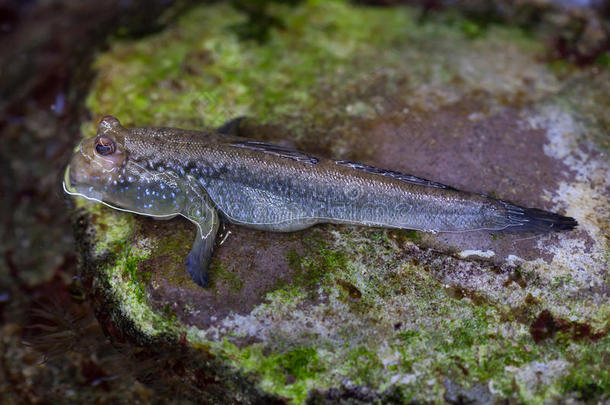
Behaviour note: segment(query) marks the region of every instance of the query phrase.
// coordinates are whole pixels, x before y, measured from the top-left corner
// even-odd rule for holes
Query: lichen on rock
[[[545,235],[434,234],[324,225],[293,234],[271,234],[227,225],[228,238],[216,251],[212,265],[213,284],[204,290],[191,282],[183,264],[195,231],[186,220],[155,221],[83,202],[78,205],[86,225],[80,237],[82,266],[98,311],[127,338],[141,345],[159,344],[185,345],[215,358],[207,373],[225,372],[275,398],[301,404],[314,395],[338,389],[348,393],[367,391],[367,398],[440,402],[470,395],[523,402],[544,402],[566,397],[585,400],[607,398],[608,388],[608,241],[609,229],[607,138],[608,109],[597,106],[608,102],[610,71],[569,69],[560,76],[540,58],[542,45],[518,29],[495,25],[474,39],[455,24],[418,20],[416,10],[406,7],[377,8],[311,0],[295,7],[273,6],[284,27],[271,29],[267,43],[240,40],[230,28],[247,18],[226,4],[202,5],[190,10],[166,30],[138,41],[116,41],[94,64],[99,71],[87,103],[95,118],[112,113],[127,125],[210,129],[240,114],[254,117],[261,125],[256,134],[266,140],[292,142],[298,147],[338,158],[347,158],[412,173],[463,188],[574,216],[581,225],[573,233]],[[91,135],[96,120],[82,124],[84,134]]]

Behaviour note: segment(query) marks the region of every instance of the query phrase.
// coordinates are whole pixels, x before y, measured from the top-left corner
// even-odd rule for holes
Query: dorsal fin
[[[394,171],[381,169],[371,166],[346,160],[339,160],[334,163],[345,166],[361,171],[380,175],[393,178],[408,183],[417,185],[434,187],[449,190],[456,190],[456,188],[415,176]]]
[[[216,129],[216,132],[222,134],[226,135],[239,136],[240,127],[247,118],[246,116],[241,116],[236,118],[235,118],[228,121]]]
[[[245,140],[243,141],[237,141],[230,144],[231,146],[243,148],[258,151],[283,158],[286,158],[305,163],[312,164],[317,164],[320,160],[303,152],[294,150],[277,145],[256,141]]]

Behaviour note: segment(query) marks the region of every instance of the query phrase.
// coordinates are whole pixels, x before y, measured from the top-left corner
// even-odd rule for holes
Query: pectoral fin
[[[186,264],[188,273],[190,274],[194,282],[203,287],[207,287],[209,280],[209,266],[215,245],[215,240],[219,225],[219,220],[216,208],[213,205],[209,197],[196,183],[193,179],[190,183],[189,189],[187,193],[188,197],[187,207],[182,214],[197,225],[197,234],[192,248],[187,258]]]
[[[218,227],[218,221],[215,209],[214,212],[215,220],[210,224],[205,224],[206,228],[203,226],[198,227],[197,234],[192,248],[187,257],[186,264],[187,270],[194,282],[202,287],[206,287],[209,282],[209,266],[214,248],[215,244],[215,238]]]

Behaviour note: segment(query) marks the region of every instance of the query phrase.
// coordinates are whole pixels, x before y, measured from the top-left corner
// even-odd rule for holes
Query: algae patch
[[[210,277],[211,279],[209,288],[214,288],[219,283],[228,283],[230,292],[237,293],[243,288],[243,281],[235,274],[229,271],[224,267],[222,263],[215,262],[211,264],[210,271]]]
[[[407,7],[383,8],[353,7],[342,1],[320,2],[310,1],[295,8],[277,7],[286,29],[273,31],[265,44],[239,40],[229,27],[242,23],[247,18],[226,4],[197,7],[185,15],[174,25],[159,34],[138,42],[117,42],[95,62],[95,67],[100,71],[86,105],[96,114],[112,113],[128,125],[163,125],[190,128],[212,128],[236,116],[247,115],[261,121],[279,123],[299,137],[304,135],[304,127],[328,129],[332,123],[345,122],[346,118],[370,118],[392,108],[394,97],[413,108],[436,109],[441,105],[458,101],[464,92],[483,91],[500,94],[509,99],[526,94],[536,97],[554,88],[556,81],[541,65],[531,64],[531,57],[542,52],[542,48],[517,30],[499,27],[490,28],[487,36],[473,42],[457,27],[417,22],[417,12]],[[501,58],[481,58],[479,53],[491,53],[502,47]],[[523,77],[532,77],[535,91],[524,85]]]
[[[473,306],[470,300],[452,298],[438,281],[431,277],[426,264],[415,266],[406,258],[400,258],[400,249],[384,231],[371,242],[354,231],[349,233],[332,232],[333,240],[325,249],[341,252],[348,262],[317,282],[318,299],[310,306],[302,305],[310,299],[303,289],[300,293],[286,287],[268,295],[268,301],[246,316],[228,316],[220,325],[207,331],[206,338],[213,337],[212,347],[220,353],[228,353],[237,367],[262,376],[261,386],[272,392],[302,400],[306,391],[303,387],[323,389],[341,385],[343,381],[386,389],[395,385],[405,398],[442,398],[444,387],[436,377],[436,370],[462,385],[468,386],[474,381],[489,382],[502,397],[512,396],[514,375],[506,369],[520,369],[535,360],[552,359],[558,354],[553,345],[537,346],[532,341],[527,327],[515,319],[502,322],[499,309],[487,304]],[[307,353],[313,343],[319,354],[311,355],[312,363],[302,363],[308,373],[287,372],[285,352]],[[345,294],[344,279],[361,291],[358,300],[365,303],[364,309],[341,297]],[[230,342],[237,337],[261,341],[242,348]],[[361,265],[382,256],[374,273],[370,273]],[[319,261],[314,251],[298,259],[304,261]],[[189,339],[199,340],[204,336],[192,329]],[[541,387],[529,390],[527,394],[544,395]]]
[[[103,278],[108,284],[108,289],[105,293],[114,298],[118,304],[119,313],[114,313],[114,317],[119,316],[115,321],[120,324],[127,320],[136,324],[139,332],[149,339],[160,337],[175,339],[183,328],[172,315],[165,312],[158,312],[152,309],[148,304],[146,281],[150,274],[142,274],[138,268],[138,264],[150,256],[150,250],[137,247],[137,243],[132,246],[130,241],[117,241],[118,245],[123,245],[123,249],[120,253],[118,259],[113,265],[101,270],[105,273]]]
[[[169,332],[176,333],[180,329],[175,320],[165,314],[155,312],[148,305],[146,284],[150,276],[150,272],[143,271],[138,264],[148,258],[156,247],[156,242],[146,239],[136,240],[134,234],[134,221],[132,215],[112,210],[107,207],[78,199],[77,206],[88,211],[93,225],[96,229],[93,250],[94,257],[98,260],[103,260],[106,264],[97,269],[93,276],[106,298],[117,303],[116,310],[111,311],[111,315],[117,324],[132,323],[137,324],[138,332],[150,339],[161,336],[168,336]]]

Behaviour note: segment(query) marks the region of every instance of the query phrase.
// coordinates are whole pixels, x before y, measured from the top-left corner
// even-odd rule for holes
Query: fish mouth
[[[73,185],[75,181],[72,177],[70,171],[70,165],[67,165],[66,170],[65,168],[62,184],[65,193],[69,194],[70,195],[79,195],[79,194],[76,189]]]
[[[97,202],[102,202],[102,194],[96,191],[90,185],[87,190],[87,184],[81,184],[72,176],[71,171],[71,167],[69,164],[65,169],[63,178],[62,185],[64,192],[69,195],[83,197],[89,200]]]

